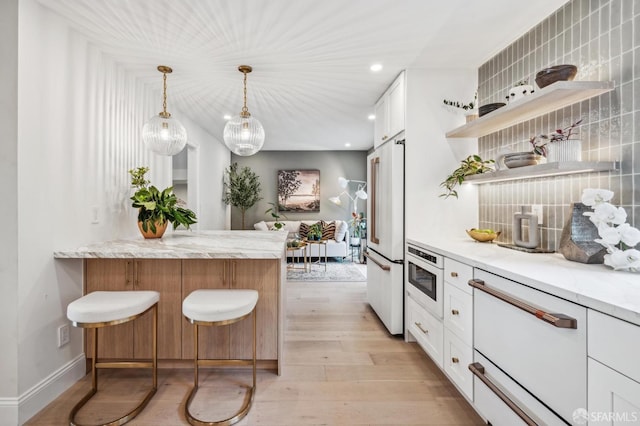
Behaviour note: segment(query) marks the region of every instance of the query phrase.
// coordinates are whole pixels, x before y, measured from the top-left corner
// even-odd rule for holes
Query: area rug
[[[310,273],[300,269],[287,270],[287,279],[290,281],[336,281],[340,282],[361,281],[367,281],[365,276],[353,263],[329,262],[325,271],[323,265],[312,264]]]

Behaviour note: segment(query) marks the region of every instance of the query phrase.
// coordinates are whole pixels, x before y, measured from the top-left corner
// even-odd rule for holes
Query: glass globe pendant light
[[[177,154],[183,150],[187,141],[187,133],[183,125],[176,119],[171,117],[171,113],[167,112],[166,105],[167,74],[172,72],[172,68],[160,65],[156,68],[163,74],[163,111],[158,114],[147,121],[143,127],[142,134],[143,142],[148,149],[158,154],[168,156],[172,156]]]
[[[263,127],[259,121],[251,116],[247,107],[247,74],[252,72],[252,67],[247,65],[239,65],[238,70],[244,74],[244,79],[243,83],[244,89],[243,95],[244,101],[244,105],[239,115],[232,118],[227,122],[224,129],[223,138],[226,145],[233,153],[242,156],[249,156],[258,152],[264,144],[265,134]]]

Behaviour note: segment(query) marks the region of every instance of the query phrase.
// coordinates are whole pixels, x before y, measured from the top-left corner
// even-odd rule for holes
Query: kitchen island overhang
[[[159,360],[189,360],[192,356],[192,330],[181,311],[182,300],[193,290],[203,288],[252,288],[259,291],[260,297],[256,310],[258,314],[258,358],[260,368],[275,368],[281,373],[284,332],[284,285],[286,278],[286,261],[285,252],[287,233],[268,231],[177,231],[160,239],[148,240],[139,237],[94,243],[72,249],[53,252],[56,259],[77,259],[83,262],[82,290],[84,294],[98,290],[141,290],[151,289],[160,291]],[[136,339],[136,334],[142,334],[151,323],[139,326],[125,325],[103,337],[109,342],[100,353],[100,357],[115,358],[126,357],[141,358],[150,357],[149,349]],[[217,344],[209,346],[204,356],[224,358],[240,358],[250,354],[245,334],[249,333],[242,324],[235,324],[204,338]],[[90,357],[91,340],[85,336],[85,354]]]

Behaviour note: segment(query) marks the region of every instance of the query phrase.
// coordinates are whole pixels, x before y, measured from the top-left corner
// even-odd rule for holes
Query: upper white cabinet
[[[403,71],[388,88],[375,105],[375,114],[376,116],[374,130],[374,147],[377,147],[389,139],[394,137],[405,129],[405,73]]]
[[[608,92],[614,89],[614,83],[610,81],[594,81],[559,81],[520,99],[453,130],[445,134],[449,138],[481,137],[570,105]]]

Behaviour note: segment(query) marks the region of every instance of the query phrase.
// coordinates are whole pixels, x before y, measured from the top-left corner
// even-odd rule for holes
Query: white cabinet
[[[403,71],[393,82],[377,102],[375,108],[374,145],[376,148],[389,139],[394,137],[405,129],[405,79]]]
[[[444,332],[444,358],[443,360],[444,370],[446,374],[458,388],[469,400],[473,400],[473,376],[468,367],[473,361],[473,352],[471,347],[462,340],[449,329],[445,327]]]
[[[640,327],[590,309],[588,310],[588,403],[586,415],[588,415],[589,425],[609,425],[640,424],[640,367],[637,361],[637,355],[640,350]]]
[[[444,290],[444,326],[460,338],[465,343],[469,346],[472,346],[473,326],[473,299],[471,294],[463,292],[453,285],[446,283]]]
[[[640,423],[640,384],[593,359],[589,358],[588,363],[588,411],[580,413],[587,416],[589,425],[623,425]]]
[[[429,313],[425,308],[420,305],[409,295],[407,298],[407,320],[408,322],[407,329],[415,338],[418,343],[439,367],[443,369],[443,326],[441,321]]]

